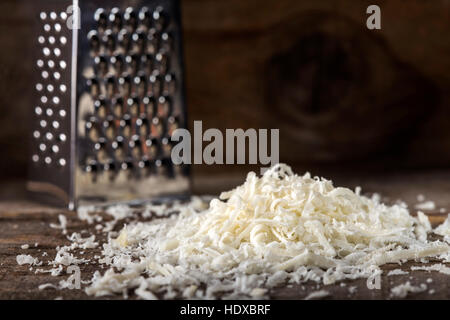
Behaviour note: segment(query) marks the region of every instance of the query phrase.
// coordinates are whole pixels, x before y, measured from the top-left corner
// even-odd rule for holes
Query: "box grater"
[[[178,1],[167,0],[105,1],[98,0],[84,1],[44,0],[36,4],[35,52],[35,89],[31,138],[31,150],[28,189],[39,196],[67,206],[72,209],[80,202],[104,203],[141,200],[170,195],[183,195],[189,191],[189,166],[175,166],[171,161],[172,133],[178,128],[186,127],[186,112],[184,100],[180,15]]]

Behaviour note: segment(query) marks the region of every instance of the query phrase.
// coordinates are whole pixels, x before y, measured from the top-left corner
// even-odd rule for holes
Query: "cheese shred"
[[[71,264],[98,263],[105,272],[96,271],[85,289],[88,295],[99,296],[121,294],[126,298],[133,293],[141,299],[174,298],[228,299],[268,297],[272,288],[310,282],[327,285],[346,279],[368,278],[382,273],[380,266],[390,263],[402,263],[408,260],[422,261],[426,258],[433,257],[448,262],[450,246],[443,240],[428,241],[429,233],[438,233],[448,240],[449,219],[440,227],[433,230],[426,215],[419,211],[417,218],[412,216],[403,202],[390,206],[381,203],[378,194],[370,198],[362,195],[360,186],[355,190],[334,186],[332,181],[306,174],[300,175],[294,174],[288,165],[277,164],[259,177],[251,171],[242,185],[211,200],[208,207],[195,196],[190,203],[149,205],[142,214],[143,219],[156,218],[146,222],[139,221],[131,208],[123,205],[108,208],[105,213],[112,217],[113,221],[104,221],[100,215],[92,215],[96,210],[91,207],[80,210],[79,217],[91,224],[96,223],[96,230],[107,235],[106,242],[95,242],[95,236],[84,238],[75,233],[68,238],[73,245],[60,247],[55,259],[48,264],[54,266],[67,266]],[[102,248],[101,254],[89,259],[77,258],[70,252],[76,249],[98,248]],[[409,292],[424,291],[408,285],[393,288],[392,295],[403,297]],[[18,264],[37,265],[37,260],[30,256],[17,256]],[[328,291],[320,290],[307,298],[320,298],[328,295]],[[66,232],[67,219],[59,217],[60,225],[54,226]],[[117,223],[126,219],[127,223],[120,232],[114,231]],[[398,269],[388,273],[392,275],[405,273]]]
[[[249,173],[244,184],[211,201],[208,209],[199,211],[192,205],[178,206],[179,215],[148,222],[132,222],[124,228],[117,239],[111,239],[103,247],[103,258],[99,261],[111,267],[104,275],[96,274],[86,292],[98,296],[137,289],[139,297],[148,298],[159,294],[165,297],[212,298],[219,296],[226,298],[252,297],[264,293],[259,288],[268,289],[288,283],[302,283],[310,280],[325,284],[331,284],[337,281],[371,276],[374,272],[381,273],[379,266],[389,263],[397,263],[448,254],[450,248],[444,241],[427,241],[427,233],[432,231],[426,216],[420,213],[418,218],[411,216],[405,204],[389,206],[379,202],[377,197],[369,198],[347,188],[334,187],[332,181],[312,176],[308,173],[302,176],[294,174],[289,166],[279,163],[259,177],[253,172]],[[206,284],[206,290],[197,289]]]

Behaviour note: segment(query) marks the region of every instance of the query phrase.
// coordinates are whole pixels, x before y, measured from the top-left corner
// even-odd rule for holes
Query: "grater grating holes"
[[[43,132],[36,130],[33,134],[33,138],[38,140],[37,149],[43,156],[39,156],[35,151],[32,156],[32,161],[38,163],[42,160],[44,164],[48,165],[54,162],[59,163],[60,158],[57,160],[53,157],[61,152],[61,146],[66,140],[64,135],[64,139],[54,139],[55,135],[58,136],[57,131],[61,129],[61,123],[55,119],[55,115],[59,115],[62,119],[66,116],[66,112],[61,105],[61,96],[55,93],[55,88],[59,88],[59,93],[64,94],[67,90],[66,86],[58,83],[62,80],[63,74],[67,68],[67,64],[65,60],[61,59],[62,53],[61,47],[64,47],[68,42],[67,37],[61,34],[62,30],[62,26],[61,22],[68,18],[66,13],[58,15],[54,10],[50,12],[39,12],[39,18],[42,22],[42,29],[44,33],[39,35],[37,39],[38,44],[41,48],[40,53],[36,60],[36,64],[40,71],[40,80],[35,87],[38,94],[38,98],[42,106],[35,107],[35,115],[39,127]]]
[[[85,134],[93,149],[84,156],[84,169],[97,173],[105,169],[119,168],[126,170],[141,168],[143,163],[151,162],[155,164],[157,159],[160,166],[170,165],[166,158],[170,157],[170,136],[176,127],[175,121],[178,110],[174,110],[171,97],[175,92],[175,77],[170,73],[170,51],[172,47],[172,37],[166,29],[169,21],[160,6],[153,11],[147,8],[139,10],[128,8],[122,13],[118,8],[114,8],[109,12],[101,7],[93,15],[98,27],[88,32],[87,37],[90,47],[95,77],[86,79],[86,88],[93,100],[93,117],[87,116]],[[110,166],[114,162],[119,162],[119,166]],[[164,138],[164,143],[159,142]]]

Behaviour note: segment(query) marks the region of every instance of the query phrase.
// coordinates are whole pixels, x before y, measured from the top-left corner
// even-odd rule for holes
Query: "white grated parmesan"
[[[151,222],[136,221],[136,215],[130,207],[123,205],[108,208],[106,212],[113,220],[99,224],[103,228],[96,228],[107,235],[108,241],[102,244],[102,255],[93,257],[97,263],[108,268],[104,273],[96,272],[85,290],[87,294],[98,296],[121,294],[127,299],[129,290],[142,299],[171,298],[221,298],[264,297],[270,288],[282,285],[312,281],[321,284],[331,284],[344,279],[366,278],[380,271],[379,266],[388,263],[398,263],[430,257],[445,258],[450,250],[449,245],[441,241],[427,241],[427,233],[432,231],[426,216],[422,212],[416,217],[411,216],[405,204],[401,203],[390,206],[380,203],[380,196],[376,193],[370,198],[360,195],[361,189],[335,188],[331,181],[306,174],[302,176],[293,174],[290,167],[280,164],[268,170],[261,178],[250,172],[244,184],[212,200],[208,206],[195,196],[189,204],[161,205],[147,205],[142,218],[159,217]],[[56,258],[48,264],[57,266],[87,263],[91,260],[75,257],[70,250],[96,248],[95,235],[85,239],[78,234],[68,237],[72,244],[58,248]],[[90,215],[97,210],[90,206],[78,212],[79,217],[90,224],[103,222],[100,217]],[[127,223],[120,233],[112,231],[117,223],[126,219]],[[349,287],[349,293],[355,292],[356,287]],[[170,215],[177,210],[179,215]]]
[[[55,285],[50,283],[46,283],[46,284],[39,285],[38,289],[40,290],[44,290],[49,288],[53,289],[57,289],[59,288]]]
[[[35,265],[37,266],[41,264],[38,260],[37,258],[34,258],[30,255],[17,255],[16,258],[16,262],[20,265],[28,264],[31,265]]]
[[[405,275],[409,273],[400,269],[395,269],[390,271],[389,271],[387,275],[388,276],[401,275]]]
[[[450,267],[448,267],[443,264],[435,264],[431,266],[413,266],[412,265],[411,270],[418,270],[431,271],[435,271],[448,275],[450,275]]]
[[[320,291],[315,291],[307,295],[304,299],[305,300],[320,299],[328,296],[331,294],[328,291],[324,290],[318,290]]]
[[[421,203],[420,203],[416,205],[415,206],[416,209],[421,210],[434,210],[436,209],[436,205],[435,204],[433,201],[426,201]]]
[[[98,296],[120,292],[141,286],[142,281],[147,283],[147,289],[159,294],[170,288],[182,294],[190,287],[208,283],[206,293],[196,289],[196,297],[212,298],[221,293],[227,293],[226,297],[251,296],[253,289],[261,287],[271,288],[287,282],[301,283],[309,280],[330,284],[340,280],[369,277],[376,266],[442,254],[449,251],[449,246],[439,241],[427,242],[425,233],[429,231],[426,216],[412,217],[404,205],[387,206],[379,202],[377,196],[370,198],[361,196],[346,188],[334,188],[331,181],[312,177],[308,174],[301,176],[295,175],[288,166],[278,165],[268,171],[260,178],[251,172],[243,185],[212,200],[209,209],[198,212],[190,205],[179,207],[180,215],[151,222],[132,222],[124,228],[117,239],[104,244],[103,257],[100,261],[119,271],[108,270],[102,277],[97,273],[86,293]],[[127,215],[128,208],[115,208],[108,211]],[[152,211],[157,215],[164,215],[162,207]],[[133,261],[130,256],[139,258]]]
[[[417,197],[417,201],[420,202],[424,202],[425,200],[425,196],[422,194],[418,194]]]
[[[355,286],[350,286],[348,289],[348,290],[350,294],[354,294],[357,290],[357,287]]]
[[[428,233],[432,231],[431,223],[430,223],[428,218],[422,211],[418,211],[417,213],[417,217],[418,221],[416,229],[416,234],[419,240],[424,241],[426,241],[428,234]]]
[[[264,296],[267,292],[269,290],[262,288],[255,288],[250,292],[250,296],[254,298],[260,298]]]
[[[50,226],[52,228],[57,229],[61,229],[64,235],[65,234],[67,233],[67,219],[64,215],[60,214],[58,216],[59,224],[55,224],[51,223]]]
[[[99,216],[97,215],[92,215],[92,213],[94,213],[98,210],[94,207],[96,206],[80,206],[77,211],[78,217],[80,220],[85,221],[89,224],[90,224],[94,223]]]
[[[438,235],[450,237],[450,215],[449,213],[446,220],[434,230],[434,233],[438,234]]]
[[[425,284],[420,284],[420,286],[413,286],[409,281],[404,284],[399,285],[391,289],[391,297],[401,298],[405,298],[409,293],[419,293],[427,290],[427,285]]]

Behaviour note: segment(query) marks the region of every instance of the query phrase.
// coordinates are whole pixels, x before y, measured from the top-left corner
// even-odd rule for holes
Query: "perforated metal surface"
[[[72,1],[49,1],[38,10],[37,25],[36,90],[30,166],[31,170],[29,188],[34,191],[50,193],[64,203],[74,205],[79,199],[102,202],[142,199],[159,195],[184,193],[189,189],[188,168],[173,165],[170,156],[172,147],[171,136],[178,127],[185,127],[186,115],[183,99],[183,81],[178,3],[174,1],[108,1],[108,7],[99,7],[104,1],[83,1],[79,4],[81,12],[81,30],[69,30],[66,21],[71,17],[66,13]]]
[[[60,151],[67,146],[67,134],[63,132],[67,123],[67,110],[70,105],[70,94],[65,83],[70,77],[70,68],[68,64],[67,58],[70,54],[71,47],[68,38],[67,32],[63,32],[62,27],[67,18],[67,14],[63,12],[58,15],[55,11],[47,12],[42,11],[39,16],[42,25],[37,41],[38,42],[36,66],[38,70],[38,80],[35,86],[36,93],[38,98],[34,107],[35,118],[39,121],[39,126],[33,131],[34,147],[32,158],[33,162],[42,165],[50,165],[54,164],[64,167],[67,163],[66,155]]]

